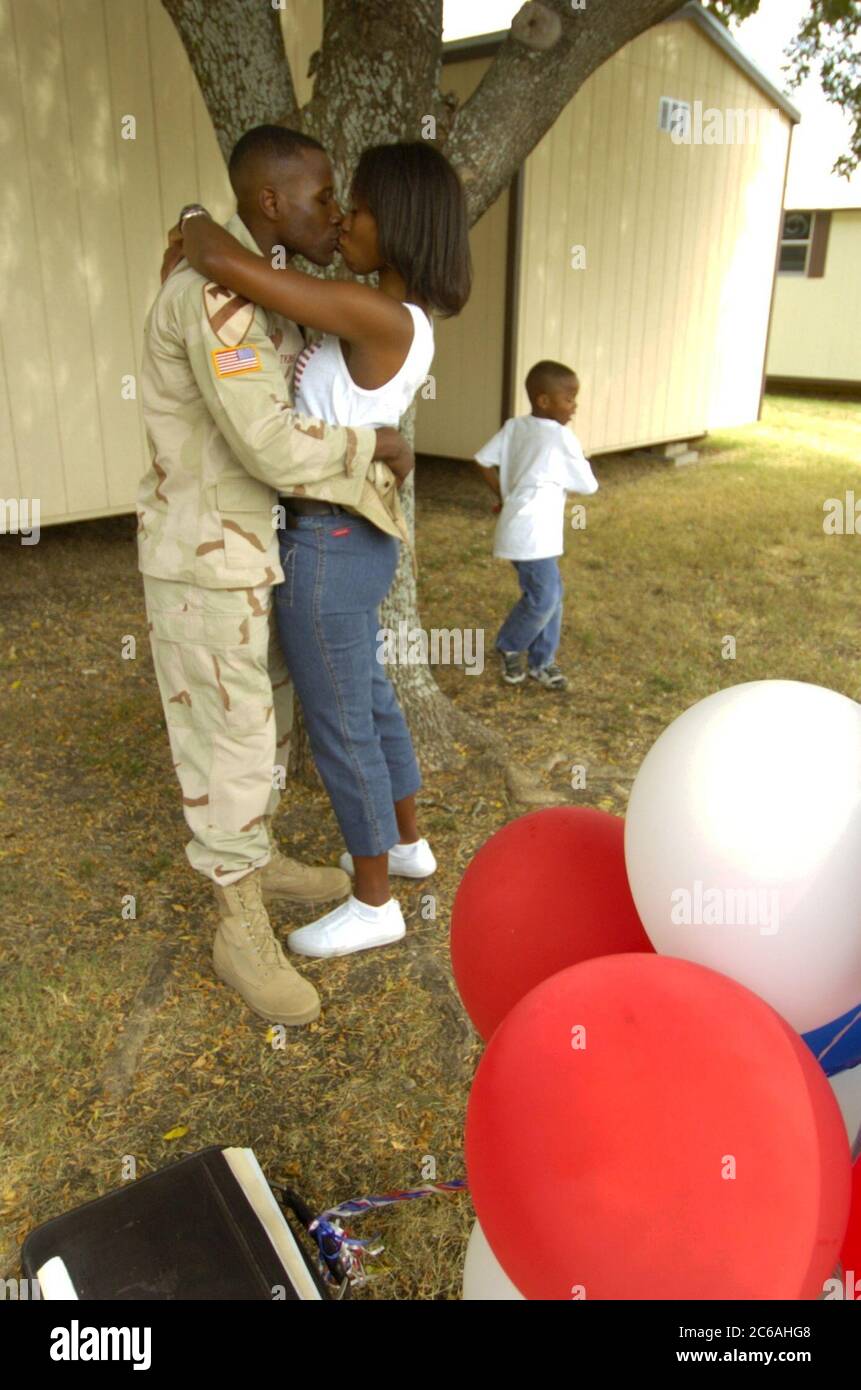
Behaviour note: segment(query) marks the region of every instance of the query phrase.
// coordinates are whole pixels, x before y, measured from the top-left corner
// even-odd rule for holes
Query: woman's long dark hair
[[[386,263],[396,269],[405,281],[408,295],[418,297],[445,318],[459,313],[470,296],[472,273],[465,197],[459,177],[445,156],[429,142],[415,141],[369,147],[362,153],[353,180],[352,193],[365,203],[376,220],[381,254]]]

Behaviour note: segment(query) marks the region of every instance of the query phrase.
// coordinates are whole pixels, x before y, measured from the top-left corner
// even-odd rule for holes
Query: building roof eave
[[[701,6],[700,0],[690,0],[661,23],[667,24],[687,19],[695,22],[705,36],[711,40],[785,113],[795,125],[801,122],[801,113],[789,100],[764,74],[719,21]],[[443,62],[457,62],[493,56],[508,36],[509,30],[503,30],[444,43],[442,51]]]
[[[486,56],[493,56],[507,38],[510,31],[502,30],[446,42],[442,45],[442,59],[443,63],[477,59]]]
[[[699,0],[690,0],[662,22],[668,24],[687,19],[693,21],[706,36],[712,41],[768,96],[772,99],[794,124],[800,123],[802,118],[800,110],[770,80],[744,51],[725,26],[703,7]]]

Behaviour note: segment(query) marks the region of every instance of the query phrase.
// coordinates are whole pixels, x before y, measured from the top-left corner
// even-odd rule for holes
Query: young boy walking
[[[555,662],[560,639],[563,589],[557,558],[563,553],[566,492],[593,494],[599,487],[577,437],[567,427],[575,412],[580,380],[571,368],[552,361],[541,361],[531,368],[525,383],[532,409],[531,414],[510,419],[475,457],[484,478],[502,503],[495,535],[494,556],[514,562],[522,594],[500,629],[496,640],[505,683],[518,684],[525,680],[524,653],[528,663],[528,675],[550,690],[564,690],[568,682]]]

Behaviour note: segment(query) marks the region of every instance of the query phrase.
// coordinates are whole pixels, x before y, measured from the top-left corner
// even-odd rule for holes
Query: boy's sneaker
[[[567,690],[567,679],[556,664],[551,663],[542,668],[529,669],[529,676],[536,680],[545,687],[552,690]]]
[[[508,652],[500,651],[502,677],[505,683],[512,684],[518,684],[524,682],[526,674],[523,654],[515,652]]]
[[[381,907],[375,907],[361,902],[351,895],[346,902],[313,924],[293,931],[287,938],[287,944],[291,952],[309,957],[328,958],[345,955],[393,943],[405,936],[405,923],[398,900],[391,899]]]
[[[427,840],[422,838],[413,844],[396,844],[388,853],[388,871],[390,875],[419,879],[428,877],[436,872],[437,862]],[[355,873],[354,862],[351,855],[346,852],[341,855],[339,860],[341,868],[351,876]]]

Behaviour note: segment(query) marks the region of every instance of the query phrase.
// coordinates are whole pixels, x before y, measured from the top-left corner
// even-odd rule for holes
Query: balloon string
[[[821,1062],[827,1054],[846,1034],[861,1018],[861,1008],[856,1014],[817,1056],[817,1060]]]
[[[413,1200],[435,1194],[445,1195],[467,1189],[466,1179],[458,1179],[453,1181],[426,1185],[416,1189],[397,1190],[386,1194],[349,1200],[325,1211],[320,1214],[320,1219],[329,1220],[334,1217],[343,1216],[359,1216],[368,1211],[403,1201]]]
[[[366,1271],[365,1260],[379,1258],[384,1248],[377,1237],[367,1240],[359,1240],[340,1224],[339,1217],[358,1217],[371,1210],[436,1194],[445,1195],[467,1190],[467,1183],[464,1178],[451,1181],[425,1185],[420,1188],[397,1190],[386,1194],[348,1200],[323,1212],[308,1223],[307,1228],[318,1245],[318,1268],[328,1284],[363,1286],[372,1276]]]

